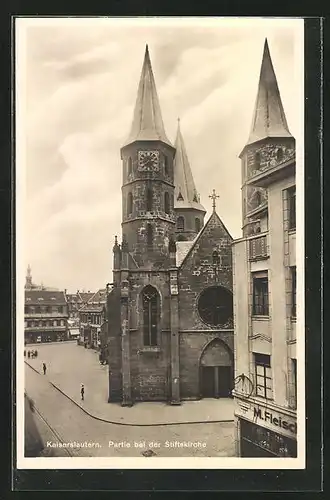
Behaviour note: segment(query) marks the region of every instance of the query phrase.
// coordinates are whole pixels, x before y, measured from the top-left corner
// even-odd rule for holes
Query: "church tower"
[[[175,144],[174,174],[175,194],[174,206],[177,218],[176,231],[176,237],[177,241],[193,240],[204,225],[204,218],[206,211],[204,207],[200,204],[199,196],[196,189],[193,177],[180,127],[180,120],[178,120],[178,126]]]
[[[166,135],[149,54],[148,45],[146,48],[130,134],[121,150],[121,156],[123,168],[122,201],[122,232],[129,252],[139,267],[151,268],[155,266],[164,265],[169,258],[168,244],[175,231],[174,194],[174,179],[173,162],[175,150]]]
[[[267,230],[267,191],[261,187],[257,188],[249,184],[250,177],[271,167],[275,168],[291,156],[295,146],[295,141],[289,130],[270,53],[267,40],[265,42],[257,95],[250,134],[247,143],[240,155],[242,168],[242,193],[243,227],[243,237],[256,232]]]
[[[30,264],[29,266],[28,264],[26,278],[25,289],[28,290],[32,289],[33,284],[32,281],[32,277]]]

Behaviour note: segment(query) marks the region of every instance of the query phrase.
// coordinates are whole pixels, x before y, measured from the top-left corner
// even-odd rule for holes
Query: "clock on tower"
[[[158,171],[159,169],[159,151],[155,150],[148,150],[146,151],[139,151],[138,154],[138,170],[141,171]]]

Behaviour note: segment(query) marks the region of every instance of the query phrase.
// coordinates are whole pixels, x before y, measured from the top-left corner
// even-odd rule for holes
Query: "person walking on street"
[[[46,372],[47,368],[45,363],[44,362],[42,366],[43,370],[43,374],[46,375]]]
[[[81,384],[81,392],[80,390],[81,394],[81,400],[84,401],[84,395],[85,391],[84,386],[85,385]]]
[[[27,355],[28,353],[28,358],[30,358],[31,354],[29,349],[28,351]]]

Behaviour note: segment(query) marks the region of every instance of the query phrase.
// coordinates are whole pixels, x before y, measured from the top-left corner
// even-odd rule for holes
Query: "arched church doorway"
[[[207,345],[202,354],[200,360],[200,394],[202,398],[224,398],[231,397],[231,392],[233,388],[233,357],[231,352],[227,346],[219,339],[215,339]]]

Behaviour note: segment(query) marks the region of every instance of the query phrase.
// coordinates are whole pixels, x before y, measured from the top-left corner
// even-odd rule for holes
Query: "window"
[[[24,323],[24,327],[27,328],[28,324],[28,323],[26,320]]]
[[[24,313],[27,314],[29,313],[29,308],[30,307],[26,306],[24,308]]]
[[[36,306],[35,311],[35,313],[40,314],[41,312],[41,307],[40,306]]]
[[[261,159],[260,153],[258,152],[256,152],[255,155],[255,165],[256,167],[260,167]]]
[[[297,406],[297,363],[296,359],[291,359],[292,363],[292,377],[294,392],[294,408],[298,407]]]
[[[133,197],[131,192],[129,192],[127,198],[127,214],[128,216],[132,214],[133,210]]]
[[[131,175],[132,173],[132,159],[133,158],[129,157],[128,162],[128,170],[127,168],[128,175]]]
[[[51,313],[51,308],[52,307],[48,306],[46,308],[46,313]]]
[[[63,306],[59,306],[58,308],[58,312],[61,313],[63,313]]]
[[[180,231],[184,231],[184,227],[185,225],[184,221],[184,217],[180,216],[177,219],[177,230]]]
[[[291,267],[291,316],[295,318],[296,316],[296,267]]]
[[[260,191],[257,191],[255,195],[255,207],[258,207],[261,203],[261,195]]]
[[[169,174],[169,166],[168,157],[166,156],[164,156],[164,167],[165,175],[168,176]]]
[[[288,189],[288,201],[289,229],[295,229],[296,227],[296,194],[295,187],[293,188]]]
[[[143,341],[145,346],[157,346],[158,317],[159,319],[159,295],[156,289],[149,285],[142,292],[143,319]]]
[[[198,302],[198,311],[201,318],[205,323],[214,326],[223,325],[233,318],[233,300],[232,293],[224,287],[218,286],[210,286],[201,292]]]
[[[169,214],[170,210],[169,193],[167,192],[165,192],[164,199],[164,205],[165,213],[168,214]]]
[[[147,244],[148,246],[152,246],[153,242],[153,229],[151,224],[148,224],[147,227]]]
[[[179,193],[177,197],[178,202],[179,201],[183,201],[184,199],[182,194],[180,190]]]
[[[219,265],[220,263],[220,259],[219,255],[217,251],[213,251],[212,255],[212,259],[213,265]]]
[[[253,315],[269,315],[268,292],[268,278],[267,273],[255,273],[253,276]]]
[[[225,254],[221,256],[221,267],[230,267],[231,263],[231,255]]]
[[[270,356],[264,354],[254,353],[255,371],[255,385],[256,395],[268,399],[272,399],[272,380]]]
[[[195,218],[195,231],[198,233],[200,231],[201,227],[201,223],[199,218]]]
[[[57,320],[54,320],[53,322],[53,326],[57,326]]]
[[[283,159],[283,149],[281,148],[280,147],[277,151],[276,156],[278,161],[282,161]]]
[[[146,209],[148,211],[152,211],[153,203],[153,196],[152,189],[148,188],[147,191]]]

